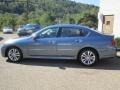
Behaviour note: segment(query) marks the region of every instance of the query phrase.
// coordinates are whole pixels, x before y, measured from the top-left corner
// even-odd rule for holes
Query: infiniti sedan
[[[36,58],[55,59],[70,59],[77,60],[84,65],[89,66],[93,65],[99,61],[100,59],[107,58],[111,58],[116,56],[116,51],[114,38],[115,37],[102,34],[90,29],[90,28],[83,26],[79,25],[67,24],[62,24],[58,25],[52,25],[44,28],[32,34],[31,36],[19,38],[18,39],[8,40],[7,43],[6,41],[2,47],[1,52],[2,50],[2,56],[4,57],[8,57],[8,61],[9,60],[13,62],[17,62],[20,61],[24,58]]]

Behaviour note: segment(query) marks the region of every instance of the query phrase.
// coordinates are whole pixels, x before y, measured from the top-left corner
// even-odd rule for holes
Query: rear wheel
[[[86,49],[84,50],[79,54],[79,58],[78,58],[81,63],[82,64],[86,66],[91,66],[95,64],[98,60],[99,59],[97,54],[94,50],[90,49]]]
[[[15,47],[13,47],[9,49],[7,55],[9,60],[13,62],[18,62],[22,60],[23,58],[23,56],[21,50]]]

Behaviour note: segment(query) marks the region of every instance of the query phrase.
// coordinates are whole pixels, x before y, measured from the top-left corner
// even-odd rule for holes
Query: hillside
[[[90,5],[80,3],[76,3],[72,1],[68,0],[30,0],[29,3],[29,12],[37,11],[38,12],[49,12],[56,15],[57,16],[63,16],[65,14],[73,14],[84,13],[86,11],[92,11],[90,10],[94,11],[94,13],[98,12],[98,7]],[[0,8],[1,14],[3,11],[3,13],[5,12],[18,14],[22,14],[22,13],[26,12],[27,8],[27,6],[26,2],[20,2],[24,0],[20,0],[19,2],[12,2],[6,3],[4,2],[0,3]]]
[[[53,24],[56,19],[60,19],[61,23],[69,23],[71,21],[73,23],[78,23],[78,20],[79,22],[81,18],[83,18],[85,13],[91,14],[95,16],[97,18],[98,9],[99,9],[98,7],[91,5],[84,4],[80,3],[78,3],[68,0],[29,0],[28,4],[27,6],[27,2],[22,0],[13,0],[13,2],[0,2],[0,15],[3,21],[0,21],[0,27],[2,27],[4,25],[8,25],[11,23],[9,22],[13,22],[14,25],[23,24],[27,22],[38,22],[42,25],[45,26],[51,24]],[[11,19],[11,16],[15,15],[13,16],[17,15],[17,20],[13,20],[14,18]],[[9,21],[8,21],[9,19],[13,21]],[[97,26],[97,21],[95,22]],[[6,18],[7,16],[7,20],[6,22]]]

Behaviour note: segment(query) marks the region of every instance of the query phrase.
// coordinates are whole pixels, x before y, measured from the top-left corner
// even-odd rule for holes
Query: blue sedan
[[[35,32],[36,32],[41,29],[41,26],[39,24],[35,23],[31,23],[29,24],[23,25],[18,28],[17,32],[18,36],[25,36],[30,35]]]
[[[2,52],[2,56],[4,57],[8,57],[9,60],[13,62],[17,62],[22,60],[24,58],[36,58],[55,59],[72,59],[77,60],[83,64],[84,65],[89,66],[93,65],[99,61],[100,59],[107,58],[112,58],[116,56],[116,51],[114,37],[112,36],[102,34],[90,29],[90,28],[83,26],[79,25],[67,24],[61,24],[59,25],[52,25],[44,28],[32,34],[31,36],[10,40],[4,43],[1,50]]]

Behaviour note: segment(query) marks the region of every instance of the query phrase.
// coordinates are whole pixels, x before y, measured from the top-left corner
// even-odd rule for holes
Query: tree
[[[16,25],[22,25],[27,23],[28,22],[27,18],[27,14],[25,13],[20,16],[18,18],[16,23],[18,24]]]
[[[44,14],[40,16],[40,21],[41,25],[45,26],[50,25],[55,23],[54,20],[55,20],[54,17],[47,13],[44,13]]]
[[[75,24],[75,20],[73,18],[69,18],[69,23],[71,24]]]
[[[96,29],[98,24],[98,20],[96,16],[92,14],[87,13],[85,14],[84,14],[83,18],[81,18],[78,22],[78,24],[85,25],[85,26],[89,26],[91,28],[95,28]]]
[[[61,20],[61,23],[69,23],[73,24],[77,22],[81,24],[86,25],[90,27],[97,27],[97,19],[96,21],[98,10],[99,8],[95,6],[91,5],[84,4],[78,3],[76,3],[70,0],[37,0],[30,0],[31,3],[29,3],[29,12],[27,15],[27,7],[26,2],[11,2],[7,5],[4,3],[0,2],[0,29],[4,26],[8,25],[12,25],[13,27],[17,27],[16,26],[28,23],[39,23],[43,26],[46,26],[51,24],[55,24],[55,20]],[[88,15],[84,15],[84,13],[88,13]],[[14,18],[14,15],[18,15],[16,16]]]
[[[3,25],[3,18],[1,14],[0,17],[0,31]]]
[[[16,19],[15,21],[16,17],[16,16],[12,14],[6,13],[5,14],[1,14],[0,17],[0,29],[4,26],[10,26],[14,29],[15,29],[16,23]]]

